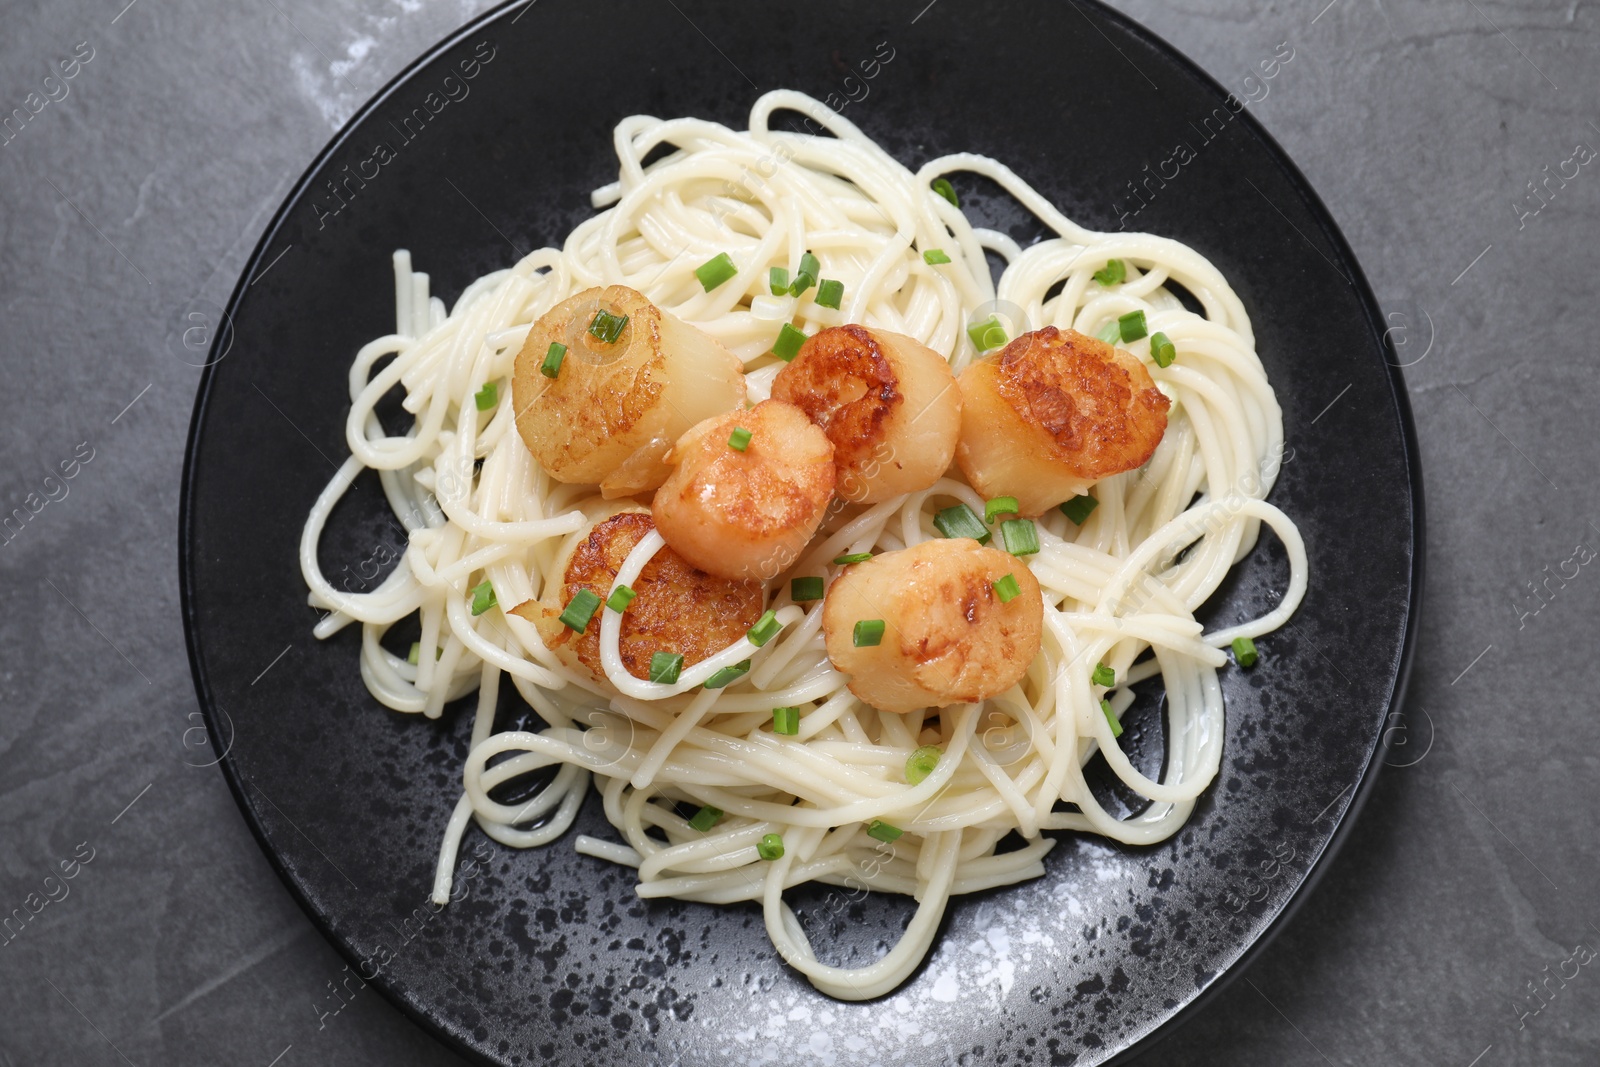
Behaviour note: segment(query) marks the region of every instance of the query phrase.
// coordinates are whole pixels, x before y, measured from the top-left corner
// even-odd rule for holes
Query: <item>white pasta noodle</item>
[[[350,371],[349,458],[315,503],[299,554],[321,638],[359,622],[363,681],[386,708],[438,717],[448,702],[479,692],[462,798],[444,824],[434,899],[447,901],[458,845],[469,821],[515,848],[548,843],[570,827],[592,776],[621,842],[579,837],[581,853],[638,869],[639,895],[721,903],[759,901],[776,951],[829,995],[870,998],[899,986],[926,955],[950,896],[1040,877],[1052,830],[1079,830],[1144,845],[1173,834],[1218,771],[1223,735],[1222,646],[1279,627],[1298,605],[1308,580],[1305,550],[1293,522],[1265,501],[1283,452],[1282,419],[1239,298],[1210,262],[1181,243],[1148,234],[1091,232],[1072,223],[1000,162],[966,153],[935,159],[912,173],[832,110],[797,92],[775,91],[757,100],[746,132],[695,119],[626,118],[615,129],[620,179],[593,194],[597,212],[566,239],[472,283],[447,313],[405,251],[395,252],[396,331],[361,348]],[[1080,528],[1055,510],[1039,520],[1040,553],[1026,558],[1045,596],[1044,646],[1019,685],[983,704],[886,715],[855,699],[824,653],[819,603],[790,600],[791,575],[830,575],[839,553],[903,548],[935,536],[933,513],[961,501],[982,512],[983,499],[959,479],[872,506],[836,504],[801,560],[767,586],[783,632],[759,648],[746,639],[685,672],[674,687],[632,678],[617,653],[618,615],[601,612],[603,663],[614,693],[555,658],[532,625],[507,610],[561,583],[556,563],[592,519],[615,510],[594,487],[557,484],[532,459],[515,427],[509,375],[530,323],[576,291],[625,284],[718,340],[745,363],[752,402],[766,397],[779,364],[769,349],[783,321],[813,331],[854,321],[909,335],[948,357],[957,373],[977,356],[966,326],[998,313],[1011,336],[1050,324],[1094,335],[1132,310],[1176,344],[1178,361],[1159,368],[1144,338],[1127,344],[1171,402],[1167,431],[1147,465],[1097,482],[1098,507]],[[900,943],[868,967],[847,970],[821,961],[781,894],[805,881],[915,895],[919,906]],[[370,593],[342,593],[318,569],[317,543],[334,504],[364,469],[374,469],[409,542],[394,571]],[[1192,615],[1255,542],[1262,522],[1284,543],[1291,575],[1280,602],[1267,616],[1206,635]],[[1133,699],[1127,683],[1159,675],[1165,689],[1167,755],[1163,780],[1146,779],[1122,752],[1090,679],[1101,661],[1118,674],[1111,706],[1120,714]],[[938,176],[972,171],[996,181],[1056,234],[1027,248],[970,222],[930,186]],[[768,291],[768,267],[795,270],[808,249],[846,294],[840,310]],[[1094,801],[1082,769],[1097,751],[1122,783],[1151,802],[1139,815],[1118,819]],[[494,731],[495,707],[507,679],[546,723],[537,732]],[[492,788],[551,766],[560,772],[517,807],[492,800]],[[385,433],[374,409],[398,385],[414,424],[400,437]],[[385,632],[413,616],[421,630],[416,664],[383,646]],[[706,293],[693,269],[726,251],[740,273]],[[945,753],[925,781],[906,782],[907,755],[930,742]],[[714,669],[751,658],[751,671],[723,689],[697,688]],[[773,734],[771,708],[800,707],[798,735]],[[652,534],[630,555],[619,582],[638,572],[661,542]],[[726,816],[702,833],[678,812],[717,807]],[[775,862],[758,858],[758,841],[779,832],[786,850]],[[1127,265],[1122,285],[1091,281],[1111,258]],[[493,409],[481,413],[473,398],[487,382],[499,384]],[[867,835],[872,819],[904,831],[891,843]],[[474,590],[488,582],[497,604],[474,615]],[[823,136],[792,132],[795,112],[826,129]],[[996,288],[984,251],[1008,261]],[[996,844],[1015,831],[1027,844],[996,855]],[[1169,285],[1188,290],[1204,313],[1188,311]],[[936,247],[952,262],[930,266],[920,253]]]

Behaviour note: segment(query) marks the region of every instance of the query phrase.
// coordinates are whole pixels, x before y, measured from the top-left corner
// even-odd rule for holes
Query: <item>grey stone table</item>
[[[1452,1067],[1597,1063],[1600,1053],[1600,920],[1595,804],[1600,803],[1600,711],[1595,708],[1600,499],[1595,494],[1600,178],[1586,163],[1600,144],[1600,7],[1524,0],[1117,0],[1232,88],[1285,42],[1296,54],[1252,108],[1319,189],[1361,259],[1396,332],[1419,432],[1428,489],[1427,606],[1406,718],[1394,723],[1388,770],[1325,881],[1247,975],[1142,1062],[1232,1065],[1423,1063]],[[63,862],[75,875],[19,934],[0,943],[0,1064],[445,1064],[461,1062],[369,990],[323,1025],[315,1010],[342,964],[271,873],[216,769],[191,769],[196,711],[178,614],[175,538],[183,446],[198,372],[181,361],[182,312],[194,298],[224,301],[275,205],[340,123],[414,56],[483,7],[477,0],[263,0],[213,6],[193,0],[32,0],[0,16],[0,115],[26,110],[0,138],[0,380],[12,406],[0,423],[0,511],[44,503],[0,548],[0,913],[22,905]]]

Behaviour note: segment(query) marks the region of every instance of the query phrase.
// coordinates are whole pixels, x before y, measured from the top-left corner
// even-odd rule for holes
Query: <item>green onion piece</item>
[[[1258,652],[1252,639],[1247,637],[1234,638],[1231,646],[1238,664],[1244,668],[1254,667],[1258,659]]]
[[[941,177],[933,180],[931,186],[932,191],[946,199],[954,206],[959,208],[959,202],[954,188],[946,178]]]
[[[1095,335],[1101,341],[1112,344],[1119,342],[1121,338],[1121,329],[1118,321],[1112,321],[1101,328]]]
[[[943,753],[937,746],[923,746],[915,750],[908,758],[905,764],[905,778],[910,785],[917,785],[927,778],[936,767]]]
[[[991,539],[991,533],[970,507],[963,503],[939,511],[933,521],[942,536],[949,538],[970,537],[982,544],[987,544]]]
[[[802,255],[795,279],[789,290],[790,295],[798,297],[817,282],[820,271],[820,264],[817,258],[809,252]]]
[[[891,843],[899,838],[904,833],[901,829],[880,820],[873,820],[868,824],[867,835],[875,839],[887,843]]]
[[[712,806],[703,806],[688,821],[688,825],[693,829],[703,833],[709,831],[725,814],[722,810]]]
[[[541,374],[552,379],[556,378],[568,349],[565,345],[559,342],[552,342],[540,367]]]
[[[1021,594],[1019,583],[1013,574],[1008,574],[993,583],[993,588],[1002,604],[1007,603]]]
[[[757,621],[747,632],[748,639],[758,647],[763,646],[782,629],[782,624],[777,621],[775,611],[769,609],[762,614]]]
[[[742,427],[736,427],[730,436],[728,442],[729,446],[735,450],[745,452],[753,434],[749,429]]]
[[[783,296],[788,295],[789,283],[789,273],[787,269],[782,267],[771,267],[769,271],[769,289],[772,296]]]
[[[693,271],[706,292],[710,292],[736,275],[738,270],[728,253],[722,252]]]
[[[942,249],[928,249],[923,252],[923,258],[925,262],[930,265],[934,265],[947,264],[951,262],[950,258]]]
[[[985,508],[985,523],[992,525],[997,516],[1003,514],[1017,514],[1019,509],[1018,499],[1013,496],[1003,496],[986,501]]]
[[[479,616],[497,604],[495,593],[490,581],[486,580],[471,590],[471,615]]]
[[[872,558],[872,553],[869,551],[856,553],[844,554],[834,558],[832,562],[836,565],[846,565],[865,562]]]
[[[844,287],[842,281],[824,279],[819,284],[815,301],[817,305],[836,309],[840,308]]]
[[[1098,499],[1092,496],[1081,494],[1059,505],[1059,510],[1070,520],[1077,525],[1083,525],[1098,505]]]
[[[773,730],[775,734],[791,736],[798,734],[799,708],[795,706],[773,708]]]
[[[1125,262],[1120,259],[1110,259],[1102,269],[1094,272],[1092,276],[1094,280],[1104,287],[1120,283],[1125,280],[1126,275]]]
[[[1114,670],[1102,663],[1098,663],[1094,669],[1091,680],[1092,684],[1105,687],[1113,687],[1116,683],[1116,675]]]
[[[1101,699],[1100,704],[1101,708],[1111,728],[1113,738],[1121,737],[1124,731],[1114,712],[1108,699]]]
[[[987,320],[969,325],[966,332],[977,350],[986,351],[1004,344],[1008,338],[996,315],[991,315]]]
[[[791,598],[798,603],[819,600],[823,598],[824,592],[824,583],[821,577],[809,576],[794,578],[791,582]]]
[[[616,316],[605,310],[600,310],[596,314],[589,327],[588,332],[603,343],[612,344],[618,340],[626,326],[628,321],[628,315]]]
[[[601,603],[599,596],[590,589],[584,588],[575,593],[559,617],[559,621],[576,632],[583,633]]]
[[[853,646],[858,647],[867,647],[878,646],[881,642],[885,629],[885,621],[881,619],[859,620],[853,626]]]
[[[1121,340],[1125,343],[1137,340],[1146,336],[1148,331],[1145,314],[1142,309],[1124,314],[1117,320]]]
[[[792,361],[798,353],[801,347],[807,339],[807,334],[786,322],[781,328],[771,348],[774,355],[786,362]]]
[[[1003,543],[1007,551],[1014,555],[1026,555],[1038,553],[1041,549],[1035,524],[1029,519],[1004,520],[1000,526]]]
[[[477,411],[486,411],[495,408],[498,402],[498,384],[492,381],[485,384],[474,396]]]
[[[413,642],[410,647],[408,655],[407,662],[412,665],[417,665],[419,661],[420,649],[420,642]]]
[[[774,861],[784,856],[784,844],[781,835],[774,833],[767,833],[761,838],[757,845],[757,851],[760,858],[769,861]]]
[[[626,585],[619,585],[610,595],[606,601],[606,607],[618,613],[623,613],[637,595],[636,591]]]
[[[718,669],[704,684],[705,689],[716,689],[724,687],[742,677],[750,670],[752,660],[746,659],[735,665]]]
[[[669,685],[677,684],[683,666],[684,658],[680,653],[656,652],[652,654],[648,673],[649,681]]]
[[[1151,336],[1150,347],[1152,356],[1158,367],[1165,368],[1170,366],[1176,358],[1176,351],[1175,346],[1164,332],[1156,332]]]

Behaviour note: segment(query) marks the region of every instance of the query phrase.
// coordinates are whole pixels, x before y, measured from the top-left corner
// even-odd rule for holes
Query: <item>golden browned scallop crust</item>
[[[1156,388],[1144,365],[1130,353],[1083,334],[1050,326],[1018,336],[993,359],[997,371],[996,384],[1000,395],[1018,412],[1045,431],[1057,455],[1078,477],[1093,480],[1141,466],[1150,458],[1165,432],[1170,400]]]
[[[719,578],[692,567],[670,547],[664,547],[650,560],[632,586],[637,594],[622,616],[619,647],[622,660],[630,675],[647,680],[652,653],[663,651],[682,653],[687,668],[736,642],[759,619],[765,605],[762,585]],[[535,624],[547,644],[563,661],[580,663],[596,680],[604,681],[599,645],[601,610],[597,610],[581,636],[559,621],[560,612],[580,589],[589,589],[604,601],[628,553],[655,527],[652,517],[646,512],[625,511],[598,522],[572,552],[556,599],[524,602],[512,612]]]
[[[967,538],[940,539],[882,554],[846,568],[828,590],[824,605],[823,629],[828,657],[837,669],[852,676],[848,686],[856,696],[879,710],[900,714],[920,708],[982,701],[1005,691],[1022,678],[1040,648],[1043,621],[1040,588],[1025,561]],[[877,646],[855,646],[853,633],[858,620],[883,619],[886,629]],[[1021,594],[1002,604],[993,584],[1009,575],[1016,581]]]
[[[772,386],[772,398],[798,406],[811,421],[823,429],[834,446],[836,464],[843,465],[854,459],[857,448],[868,447],[880,436],[882,425],[904,400],[895,370],[870,330],[858,325],[850,324],[821,330],[805,341],[799,354],[779,372]]]
[[[768,580],[790,567],[816,531],[834,494],[835,476],[832,447],[824,433],[793,405],[769,399],[748,410],[727,412],[696,425],[677,442],[667,458],[673,469],[652,500],[655,520],[663,536],[674,549],[697,568],[731,579]],[[730,446],[730,437],[741,428],[750,434],[742,450]]]
[[[607,499],[626,496],[658,487],[668,474],[663,458],[677,437],[702,418],[742,405],[745,393],[740,361],[709,336],[658,307],[632,288],[616,285],[585,290],[557,304],[535,322],[515,360],[512,389],[517,430],[533,456],[556,481],[598,484]],[[616,342],[607,345],[587,332],[598,310],[628,316]],[[568,346],[555,378],[546,377],[540,370],[553,343]]]
[[[793,404],[826,433],[834,448],[838,494],[853,502],[874,503],[931,486],[949,467],[960,431],[960,392],[947,360],[915,339],[879,329],[850,324],[824,329],[811,336],[774,380],[771,398]]]

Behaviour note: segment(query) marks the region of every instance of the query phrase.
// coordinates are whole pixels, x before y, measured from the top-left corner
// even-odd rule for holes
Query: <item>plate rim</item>
[[[233,317],[278,231],[327,161],[346,145],[367,117],[408,83],[414,73],[516,8],[530,6],[538,0],[504,0],[435,41],[368,98],[345,122],[314,157],[282,199],[247,260],[225,306],[199,379],[184,446],[178,521],[179,604],[191,677],[217,763],[249,830],[273,870],[318,932],[350,965],[359,965],[361,956],[310,901],[271,842],[259,815],[245,794],[243,772],[228,758],[232,742],[224,746],[209,678],[199,649],[193,597],[194,485],[197,448],[216,371],[232,344]],[[1316,219],[1319,229],[1350,274],[1348,279],[1382,353],[1406,464],[1411,537],[1407,598],[1397,662],[1382,721],[1403,708],[1413,670],[1421,618],[1425,568],[1425,496],[1419,443],[1402,370],[1368,279],[1332,212],[1288,153],[1253,114],[1244,109],[1236,113]],[[1107,1067],[1127,1063],[1151,1051],[1202,1014],[1253,965],[1294,918],[1319,885],[1348,838],[1375,786],[1387,753],[1380,732],[1367,763],[1355,781],[1351,800],[1337,817],[1329,837],[1283,905],[1243,950],[1199,994],[1101,1063]],[[1153,46],[1194,79],[1224,98],[1235,94],[1162,35],[1101,0],[1067,0]],[[474,1063],[497,1065],[378,975],[371,983],[392,1006],[454,1053]]]

